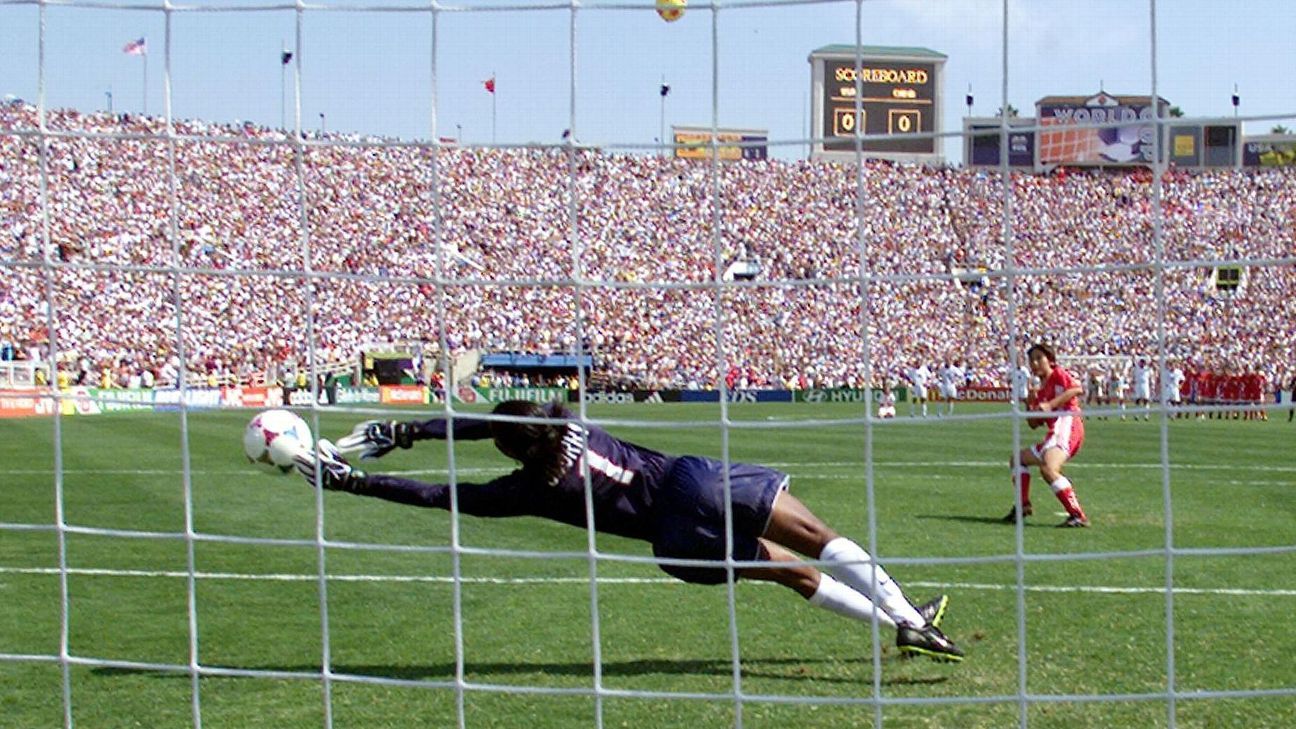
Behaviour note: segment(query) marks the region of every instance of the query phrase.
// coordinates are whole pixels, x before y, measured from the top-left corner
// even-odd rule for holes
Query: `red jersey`
[[[1074,396],[1053,410],[1067,415],[1047,419],[1047,435],[1044,441],[1033,447],[1033,451],[1038,458],[1049,448],[1056,447],[1063,449],[1069,458],[1074,456],[1081,448],[1084,438],[1084,429],[1079,398]],[[1036,393],[1036,402],[1052,400],[1067,390],[1079,386],[1069,372],[1060,366],[1055,366]]]
[[[1052,400],[1067,390],[1079,386],[1071,374],[1061,366],[1054,366],[1052,372],[1044,381],[1036,393],[1037,403]],[[1079,398],[1073,396],[1064,403],[1053,410],[1058,411],[1071,411],[1078,417],[1081,411]],[[1048,434],[1053,434],[1058,421],[1057,419],[1048,419]]]
[[[1053,399],[1068,389],[1079,386],[1071,374],[1061,366],[1055,366],[1050,374],[1044,381],[1036,393],[1036,401],[1043,402]],[[1079,412],[1081,409],[1078,397],[1073,397],[1054,410],[1067,410]]]

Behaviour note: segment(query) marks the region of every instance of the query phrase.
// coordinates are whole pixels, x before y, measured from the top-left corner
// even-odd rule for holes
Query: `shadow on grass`
[[[861,685],[867,681],[862,677],[841,675],[840,665],[871,667],[872,659],[866,656],[847,660],[820,661],[791,658],[750,658],[742,660],[742,673],[745,678],[775,679]],[[728,659],[653,659],[604,662],[602,674],[605,678],[663,675],[698,675],[731,676],[733,667]],[[593,678],[592,664],[584,662],[470,662],[465,665],[465,675],[469,681],[489,681],[494,677],[518,675],[546,675]],[[334,664],[332,673],[406,681],[452,681],[455,673],[454,662],[420,665]],[[100,667],[92,670],[93,674],[105,677],[139,675],[188,679],[188,672],[129,668]],[[882,679],[883,686],[943,684],[949,677],[942,675],[929,677],[897,676]],[[248,669],[301,674],[320,673],[319,665],[247,667]],[[881,658],[883,665],[909,663],[908,659],[885,655]]]
[[[1012,528],[1016,523],[1003,521],[1002,517],[986,516],[976,516],[941,514],[921,514],[914,517],[919,519],[949,521],[973,524],[992,525],[1008,529]],[[1024,524],[1024,528],[1056,527],[1056,524],[1028,520]]]

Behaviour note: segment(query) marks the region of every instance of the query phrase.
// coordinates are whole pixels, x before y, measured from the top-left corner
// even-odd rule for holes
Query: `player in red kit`
[[[1032,428],[1048,425],[1047,437],[1041,442],[1023,449],[1012,458],[1010,465],[1014,479],[1020,490],[1021,517],[1030,516],[1033,511],[1029,496],[1030,482],[1029,466],[1038,466],[1040,473],[1069,515],[1060,527],[1088,527],[1089,521],[1075,494],[1070,480],[1062,474],[1063,465],[1080,450],[1084,439],[1084,429],[1079,399],[1084,390],[1067,370],[1058,365],[1054,351],[1045,344],[1035,344],[1027,352],[1030,368],[1042,384],[1028,403],[1031,409],[1057,415],[1049,418],[1033,418],[1029,421]],[[1004,518],[1006,522],[1015,522],[1019,516],[1016,504]]]

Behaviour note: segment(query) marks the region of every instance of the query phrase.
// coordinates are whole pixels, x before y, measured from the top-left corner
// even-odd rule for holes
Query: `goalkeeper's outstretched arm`
[[[357,424],[350,434],[337,440],[336,447],[343,453],[358,453],[361,459],[379,458],[397,447],[408,449],[417,441],[430,439],[443,440],[452,435],[457,440],[484,440],[493,438],[490,421],[479,416],[467,415],[458,415],[448,419],[442,416],[425,420],[405,421],[393,421],[370,420]],[[554,417],[565,412],[559,403],[549,403],[541,407],[548,417]]]
[[[408,450],[417,440],[446,439],[451,432],[456,440],[476,440],[489,439],[491,435],[488,421],[475,416],[461,416],[453,418],[449,426],[446,418],[441,417],[420,421],[393,421],[370,420],[356,424],[351,433],[337,440],[337,448],[344,453],[358,453],[361,459],[379,458],[397,447]]]

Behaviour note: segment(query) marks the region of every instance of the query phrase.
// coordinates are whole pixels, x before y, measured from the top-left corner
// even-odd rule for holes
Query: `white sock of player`
[[[818,558],[827,563],[820,568],[827,572],[879,606],[897,624],[922,628],[925,621],[903,593],[900,587],[864,549],[846,537],[839,537],[827,543]]]
[[[808,600],[810,604],[858,621],[870,622],[876,617],[880,625],[894,629],[896,625],[894,620],[883,610],[863,595],[825,573],[821,573],[820,583],[815,593]]]

